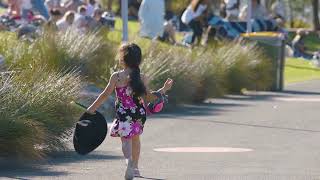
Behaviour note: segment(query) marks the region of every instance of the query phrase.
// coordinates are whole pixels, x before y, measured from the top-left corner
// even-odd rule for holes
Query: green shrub
[[[271,63],[263,56],[263,52],[253,45],[241,43],[229,43],[225,42],[224,46],[213,48],[198,48],[191,51],[185,48],[170,46],[160,43],[147,43],[143,40],[137,42],[142,45],[145,59],[142,67],[143,71],[151,77],[151,86],[153,89],[161,87],[166,78],[170,77],[175,80],[175,84],[170,92],[170,102],[174,104],[178,103],[201,102],[208,98],[221,96],[227,93],[240,93],[242,89],[261,90],[265,90],[269,88],[271,83]]]
[[[226,86],[229,93],[240,93],[243,88],[255,90],[265,90],[270,87],[272,81],[271,78],[271,61],[263,56],[263,52],[255,46],[251,44],[247,44],[241,43],[236,44],[227,44],[217,50],[217,58],[222,57],[224,60],[224,65],[226,69]]]
[[[0,111],[0,157],[14,157],[18,159],[29,159],[40,158],[44,156],[46,152],[64,149],[65,147],[64,137],[70,128],[74,125],[75,119],[75,114],[79,115],[74,107],[70,102],[76,99],[79,93],[82,84],[79,76],[76,72],[60,73],[50,72],[43,68],[37,69],[29,69],[4,75],[0,77],[0,102],[2,105]]]
[[[301,19],[293,19],[293,20],[292,22],[288,21],[286,25],[286,27],[295,28],[311,28],[312,26],[311,24]]]
[[[171,3],[171,11],[172,9],[175,13],[179,14],[182,13],[183,10],[188,7],[188,6],[190,2],[190,0],[173,0],[170,2],[168,3]]]
[[[150,44],[148,48],[143,46],[144,58],[144,63],[142,64],[142,68],[143,72],[147,74],[150,79],[150,85],[152,89],[156,89],[162,87],[163,83],[168,77],[172,77],[175,81],[175,85],[170,92],[170,102],[174,104],[180,102],[191,102],[192,97],[189,95],[194,94],[195,90],[194,81],[190,81],[190,79],[194,79],[192,71],[193,64],[192,59],[188,57],[191,53],[187,50],[182,48],[170,47],[160,44]],[[185,91],[181,91],[182,88]]]
[[[108,41],[110,33],[106,32],[93,33],[81,36],[71,31],[64,34],[43,34],[32,43],[16,40],[15,33],[0,33],[0,54],[4,55],[7,64],[15,73],[8,75],[3,75],[0,79],[0,102],[2,106],[0,113],[0,157],[14,156],[20,158],[40,158],[46,155],[46,151],[60,150],[65,148],[63,138],[74,123],[74,116],[78,114],[70,102],[76,99],[82,84],[80,78],[81,77],[87,81],[92,81],[100,86],[105,85],[117,63],[114,59],[119,44],[114,41]],[[239,93],[243,88],[255,90],[264,90],[270,87],[271,65],[260,50],[251,44],[235,43],[222,43],[223,45],[211,46],[207,48],[199,47],[192,50],[187,48],[174,46],[139,38],[135,41],[142,47],[144,61],[141,67],[143,72],[150,76],[150,85],[153,90],[162,86],[164,81],[170,76],[175,82],[173,88],[169,93],[171,104],[201,102],[205,99],[224,95],[228,93]],[[79,75],[74,71],[79,69]]]
[[[23,41],[17,40],[13,34],[8,36],[5,32],[0,34],[0,52],[6,59],[7,64],[11,67],[15,69],[46,67],[50,70],[61,71],[68,71],[76,69],[80,70],[80,73],[90,81],[101,83],[102,79],[107,79],[111,72],[115,64],[114,57],[114,49],[115,45],[105,41],[101,32],[89,33],[85,35],[80,35],[72,30],[68,31],[55,34],[53,33],[44,33],[32,43]]]

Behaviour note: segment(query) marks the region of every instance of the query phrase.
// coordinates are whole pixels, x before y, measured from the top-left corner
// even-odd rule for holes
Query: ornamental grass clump
[[[39,37],[32,42],[30,42],[19,40],[12,34],[4,33],[0,33],[0,53],[5,57],[7,65],[14,69],[36,68],[46,66],[49,70],[60,71],[69,71],[77,68],[82,76],[86,78],[89,81],[98,82],[102,79],[107,79],[111,72],[115,64],[114,57],[116,45],[105,41],[103,37],[97,32],[93,32],[82,35],[78,33],[74,30],[70,29],[69,31],[65,32],[52,33],[46,32],[42,33]]]
[[[70,129],[74,124],[75,120],[74,116],[79,114],[71,102],[76,99],[82,85],[79,74],[75,72],[61,73],[50,72],[43,68],[38,69],[25,70],[7,73],[2,73],[0,80],[0,101],[1,105],[0,114],[0,157],[13,157],[19,160],[28,159],[38,159],[44,157],[48,152],[65,149],[66,147],[65,137]]]
[[[272,65],[270,60],[264,56],[263,52],[253,44],[235,43],[237,44],[227,44],[221,48],[217,49],[216,58],[220,57],[226,60],[223,61],[226,71],[226,81],[225,85],[228,93],[241,93],[241,89],[258,90],[268,90],[272,82]]]
[[[174,78],[175,84],[169,93],[170,99],[171,104],[184,103],[188,103],[192,102],[193,97],[192,96],[196,91],[196,85],[197,83],[195,73],[193,69],[196,64],[192,61],[191,54],[188,50],[183,48],[171,47],[159,45],[151,44],[149,47],[144,49],[145,54],[144,57],[144,61],[142,65],[142,69],[150,78],[150,85],[152,89],[156,89],[162,86],[163,81],[164,81],[169,77]]]
[[[180,103],[201,102],[208,98],[219,97],[229,93],[241,93],[241,89],[260,90],[269,90],[272,80],[271,61],[265,58],[263,52],[254,45],[241,43],[224,43],[223,46],[207,48],[197,48],[192,51],[185,48],[170,46],[159,43],[145,43],[145,40],[137,42],[142,44],[144,54],[144,62],[142,66],[143,71],[147,73],[150,77],[151,87],[156,88],[161,86],[162,81],[169,77],[175,79],[175,84],[170,94],[170,102],[174,104]]]

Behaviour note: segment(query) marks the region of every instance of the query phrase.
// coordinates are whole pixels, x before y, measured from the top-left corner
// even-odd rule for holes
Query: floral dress
[[[116,92],[117,98],[115,105],[116,111],[116,118],[112,124],[111,129],[111,136],[113,137],[117,137],[132,138],[133,136],[142,134],[145,121],[146,121],[146,111],[144,106],[143,99],[140,97],[136,97],[132,95],[132,90],[129,86],[125,86],[125,87],[116,88]]]

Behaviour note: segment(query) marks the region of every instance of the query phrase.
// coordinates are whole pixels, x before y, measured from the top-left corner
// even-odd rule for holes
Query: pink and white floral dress
[[[112,124],[111,129],[111,136],[113,137],[117,137],[132,138],[133,136],[142,134],[144,125],[146,120],[146,111],[144,107],[143,100],[141,97],[135,97],[132,92],[131,88],[129,86],[125,86],[125,87],[116,88],[116,92],[117,98],[115,105],[116,113],[116,118]]]

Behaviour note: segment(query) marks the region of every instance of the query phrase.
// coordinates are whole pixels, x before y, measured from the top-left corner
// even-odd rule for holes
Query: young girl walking
[[[144,125],[146,120],[146,111],[144,103],[144,100],[153,99],[154,97],[148,87],[148,79],[145,75],[141,74],[139,66],[142,60],[142,55],[140,47],[133,43],[122,44],[119,50],[119,61],[120,65],[123,69],[117,72],[113,73],[106,88],[104,90],[94,102],[87,110],[90,113],[94,113],[103,103],[114,90],[115,90],[117,98],[115,105],[116,111],[116,118],[111,127],[111,137],[120,137],[122,142],[122,150],[127,164],[127,168],[125,174],[125,179],[132,179],[140,176],[138,165],[140,154],[140,135],[142,134]],[[169,79],[164,83],[163,87],[157,91],[164,94],[172,88],[173,80]]]

